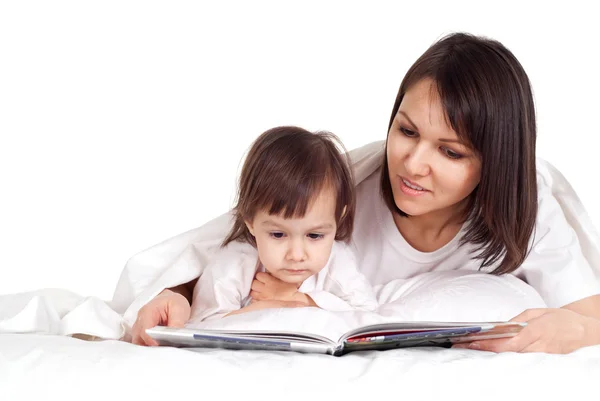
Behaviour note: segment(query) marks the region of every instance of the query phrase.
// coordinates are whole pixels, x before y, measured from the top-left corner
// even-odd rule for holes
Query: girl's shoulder
[[[237,264],[258,258],[258,251],[252,245],[245,242],[237,241],[233,241],[224,246],[218,246],[211,258],[209,265],[220,266],[224,264]]]

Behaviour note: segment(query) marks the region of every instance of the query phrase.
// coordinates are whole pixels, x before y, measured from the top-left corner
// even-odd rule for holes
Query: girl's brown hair
[[[235,218],[232,229],[223,242],[223,246],[233,241],[243,241],[256,246],[255,240],[244,222],[252,220],[258,211],[264,211],[273,215],[281,215],[285,218],[300,218],[304,216],[311,203],[323,189],[331,188],[336,196],[335,216],[337,225],[335,240],[349,242],[352,233],[355,209],[355,198],[354,183],[348,158],[339,151],[345,149],[337,137],[329,132],[320,132],[312,133],[302,128],[291,126],[284,126],[271,129],[260,135],[251,146],[242,168],[234,210]]]
[[[448,122],[460,139],[472,146],[481,157],[482,166],[480,183],[470,196],[467,231],[462,239],[462,244],[471,243],[478,245],[479,254],[475,257],[482,260],[481,269],[501,261],[491,273],[498,274],[510,273],[518,268],[527,256],[529,242],[533,232],[537,215],[537,189],[535,155],[536,137],[536,127],[534,103],[530,82],[521,64],[509,50],[497,41],[462,33],[456,33],[447,36],[435,43],[411,66],[400,86],[391,115],[388,132],[407,90],[422,79],[429,78],[434,81],[445,111]],[[384,200],[391,211],[407,217],[395,204],[389,176],[386,151],[381,174],[381,189]]]

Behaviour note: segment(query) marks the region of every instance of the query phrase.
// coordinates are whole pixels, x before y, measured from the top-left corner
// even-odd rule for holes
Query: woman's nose
[[[405,168],[408,173],[413,177],[418,176],[425,176],[429,174],[430,170],[430,151],[422,144],[416,144],[407,155],[404,161]]]

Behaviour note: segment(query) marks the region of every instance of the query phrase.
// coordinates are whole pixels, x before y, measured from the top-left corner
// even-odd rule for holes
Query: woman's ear
[[[252,236],[255,237],[253,226],[251,222],[246,220],[244,222],[247,228]]]

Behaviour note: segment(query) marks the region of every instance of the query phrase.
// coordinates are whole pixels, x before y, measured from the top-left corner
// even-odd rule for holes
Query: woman
[[[536,171],[535,147],[536,137],[535,110],[529,81],[522,67],[510,51],[498,42],[464,34],[452,34],[435,43],[409,69],[400,87],[392,112],[381,168],[359,183],[354,236],[361,269],[374,286],[421,275],[460,270],[502,275],[507,284],[515,276],[524,280],[540,294],[549,308],[527,310],[513,319],[530,323],[515,338],[480,341],[469,344],[470,348],[494,351],[537,351],[563,353],[600,342],[600,286],[582,253],[575,234],[568,224],[540,171]],[[181,325],[189,318],[190,284],[165,290],[140,310],[132,331],[133,343],[153,344],[143,330],[156,324]],[[255,298],[272,302],[274,306],[287,306],[286,302],[273,295],[282,283],[268,276],[257,276],[260,290]]]

